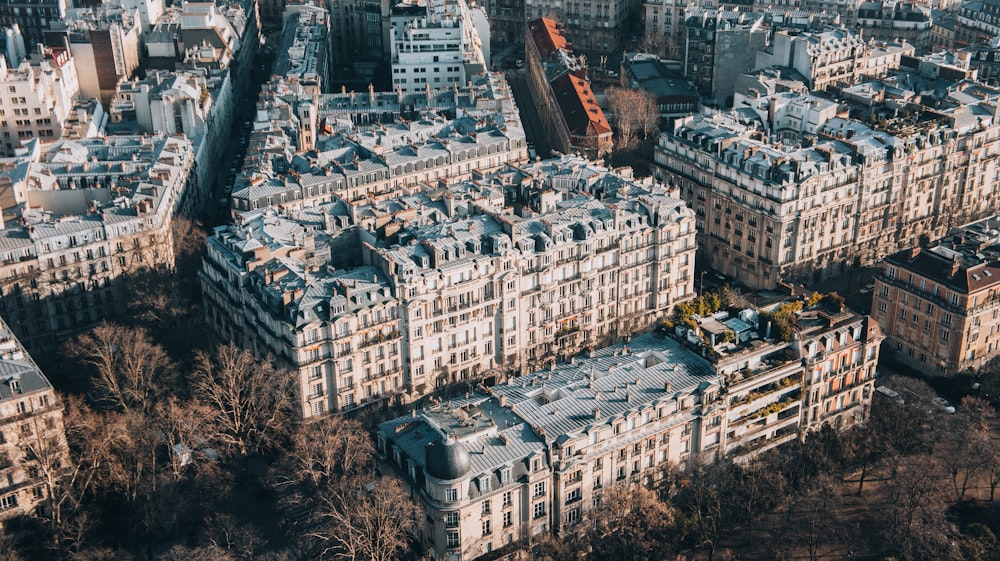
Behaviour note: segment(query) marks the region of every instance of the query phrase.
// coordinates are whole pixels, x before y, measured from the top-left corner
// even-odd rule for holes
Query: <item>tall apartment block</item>
[[[767,46],[770,32],[764,25],[763,14],[721,10],[710,10],[696,8],[687,10],[684,25],[684,73],[694,84],[702,96],[712,98],[719,104],[730,104],[733,93],[733,81],[737,75],[747,73],[755,68],[757,52]]]
[[[952,226],[996,213],[994,177],[1000,152],[1000,130],[997,123],[998,91],[964,80],[948,96],[962,103],[944,100],[940,109],[924,114],[917,126],[903,127],[898,121],[876,128],[838,116],[840,110],[826,111],[824,101],[799,106],[800,115],[775,109],[766,127],[740,123],[725,115],[695,116],[676,121],[672,131],[661,135],[654,153],[660,179],[679,187],[681,195],[694,208],[698,218],[700,258],[755,288],[774,287],[779,281],[812,282],[840,274],[850,267],[873,265],[891,253],[917,243],[921,238],[940,239]],[[796,143],[802,136],[810,138],[808,146]]]
[[[148,136],[113,136],[103,139],[63,140],[41,149],[33,140],[29,154],[4,164],[3,177],[11,183],[0,192],[5,222],[0,232],[0,312],[27,348],[42,349],[67,339],[122,309],[122,277],[146,268],[173,265],[172,216],[187,209],[186,190],[195,159],[191,142],[179,136],[153,135]]]
[[[931,51],[932,28],[933,24],[930,7],[911,2],[891,0],[862,2],[857,12],[857,27],[864,37],[884,42],[895,42],[904,41],[914,46],[916,53],[925,55]]]
[[[74,60],[65,48],[50,48],[42,47],[36,62],[22,61],[15,67],[9,68],[5,59],[0,59],[0,141],[0,154],[12,157],[25,141],[35,138],[49,143],[60,138],[79,91],[79,83]]]
[[[968,369],[979,368],[1000,355],[1000,239],[1000,218],[992,217],[955,228],[944,238],[902,250],[887,257],[881,264],[875,280],[873,314],[883,326],[887,339],[887,349],[896,360],[920,371],[932,371],[939,375],[952,375]]]
[[[565,33],[574,38],[574,48],[579,51],[595,54],[602,54],[619,50],[624,46],[629,30],[629,20],[630,10],[639,6],[625,0],[573,0],[566,2],[559,0],[533,0],[525,3],[524,18],[528,21],[533,21],[543,18],[561,22],[565,29]]]
[[[61,472],[69,466],[69,453],[63,427],[61,404],[50,383],[4,321],[0,318],[0,527],[6,519],[21,515],[45,515]]]
[[[464,0],[429,0],[425,2],[405,2],[393,6],[390,22],[392,79],[395,88],[405,94],[419,93],[427,89],[436,89],[457,84],[465,84],[470,77],[488,70],[484,49],[489,47],[489,35],[481,36],[473,17],[473,11]]]
[[[245,162],[232,193],[232,211],[240,213],[279,204],[292,209],[332,200],[334,195],[350,202],[398,196],[402,190],[423,184],[451,183],[527,160],[527,143],[512,94],[501,74],[479,74],[463,86],[456,84],[444,89],[426,89],[420,94],[407,95],[397,92],[322,94],[280,79],[264,86],[257,108]]]
[[[441,386],[460,381],[501,380],[650,328],[678,302],[693,297],[694,215],[683,202],[655,184],[640,183],[572,156],[522,167],[514,166],[458,184],[411,185],[399,198],[349,200],[333,194],[330,203],[284,212],[274,209],[243,213],[235,226],[219,227],[211,238],[201,277],[210,321],[219,332],[262,355],[277,356],[300,375],[301,412],[307,417],[385,401],[410,402]]]
[[[671,340],[645,335],[625,343],[593,351],[590,356],[525,375],[465,397],[439,402],[379,426],[377,446],[379,471],[398,478],[428,513],[417,535],[439,559],[471,559],[517,541],[528,541],[549,534],[565,535],[585,525],[606,490],[619,485],[659,485],[673,468],[730,457],[740,462],[827,425],[843,430],[867,419],[882,334],[876,322],[844,311],[808,310],[799,316],[800,338],[788,344],[764,339],[726,354],[714,364]]]
[[[613,143],[611,127],[597,101],[588,79],[585,59],[574,54],[565,35],[565,28],[553,19],[541,18],[529,23],[526,32],[526,59],[529,87],[549,143],[552,148],[565,154],[578,153],[592,159],[598,159],[611,152]]]
[[[28,0],[4,0],[0,5],[0,24],[4,27],[18,26],[22,33],[25,45],[28,51],[35,50],[37,45],[45,42],[45,32],[49,30],[52,24],[61,21],[66,17],[68,4],[65,0],[46,0],[39,2]]]
[[[129,9],[122,6],[108,7],[97,8],[77,8],[70,11],[67,18],[55,23],[50,30],[46,30],[46,39],[49,44],[56,45],[68,44],[77,68],[80,84],[80,95],[87,99],[96,98],[100,100],[106,109],[109,107],[119,81],[131,79],[139,66],[141,27],[142,22],[138,8]]]

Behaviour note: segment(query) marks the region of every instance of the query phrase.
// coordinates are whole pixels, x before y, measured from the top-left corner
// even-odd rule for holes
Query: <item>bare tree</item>
[[[276,368],[267,360],[258,360],[248,351],[240,349],[231,343],[219,346],[212,355],[202,352],[197,352],[194,385],[197,398],[210,409],[215,439],[240,456],[261,451],[273,445],[280,434],[287,429],[291,416],[291,406],[294,389],[290,371]]]
[[[805,548],[811,561],[818,561],[842,547],[839,540],[842,523],[838,515],[841,504],[840,495],[837,489],[837,483],[832,477],[820,475],[807,490],[791,494],[791,501],[786,511],[784,527],[788,530],[785,536],[786,543],[798,544]]]
[[[658,121],[658,110],[655,98],[646,91],[612,87],[606,90],[610,110],[614,116],[616,126],[619,136],[619,148],[628,149],[634,144],[639,133],[648,135],[656,130]]]
[[[941,432],[942,436],[939,440],[943,459],[951,480],[956,500],[963,501],[973,481],[988,467],[989,455],[981,453],[993,446],[989,436],[990,422],[995,416],[995,410],[983,400],[973,397],[966,397],[962,401],[957,414],[948,416]]]
[[[336,416],[321,419],[300,425],[292,438],[292,445],[286,454],[281,468],[283,480],[290,483],[303,483],[314,490],[334,481],[338,478],[360,475],[370,471],[374,448],[368,434],[357,420]]]
[[[987,474],[990,493],[988,498],[991,502],[995,500],[996,491],[1000,484],[1000,450],[996,445],[991,445],[980,453],[984,455],[985,469]]]
[[[354,478],[354,484],[339,487],[322,500],[321,523],[310,531],[310,536],[321,544],[319,558],[356,561],[391,561],[399,559],[418,526],[420,515],[418,508],[409,498],[395,479],[383,477],[367,484],[365,478]]]
[[[77,339],[68,349],[70,354],[77,357],[92,368],[94,385],[100,399],[114,409],[124,411],[137,410],[143,414],[148,413],[155,401],[170,387],[176,373],[174,365],[162,347],[152,341],[145,329],[114,324],[102,324]]]
[[[948,506],[947,495],[941,484],[945,476],[943,467],[934,457],[920,454],[901,458],[891,478],[884,483],[883,536],[889,552],[902,561],[928,559],[953,560],[957,552],[949,543],[958,532],[945,514]]]
[[[671,506],[661,500],[654,491],[640,486],[616,486],[610,488],[602,494],[600,506],[593,512],[595,527],[592,543],[594,557],[602,559],[645,560],[665,552],[667,539],[675,521],[675,511]]]

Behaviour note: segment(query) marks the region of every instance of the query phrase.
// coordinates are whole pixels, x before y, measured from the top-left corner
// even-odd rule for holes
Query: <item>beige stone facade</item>
[[[156,136],[60,141],[44,151],[37,151],[23,161],[28,173],[11,186],[0,190],[7,222],[0,232],[0,312],[27,347],[34,349],[56,344],[112,315],[123,306],[121,280],[126,274],[161,266],[174,266],[171,224],[186,202],[184,197],[194,159],[191,143],[182,137]]]
[[[68,466],[69,455],[63,427],[61,406],[51,385],[5,323],[0,319],[0,527],[4,520],[20,515],[45,514],[62,471]]]
[[[656,184],[640,183],[574,156],[523,167],[512,167],[480,179],[382,201],[352,203],[340,200],[313,208],[284,213],[273,210],[244,214],[238,226],[219,228],[211,239],[202,274],[209,319],[223,335],[240,341],[257,352],[282,357],[302,376],[303,399],[314,395],[324,405],[302,404],[305,416],[343,410],[385,400],[412,401],[452,382],[498,381],[653,327],[678,302],[694,297],[694,216],[684,203]],[[332,299],[350,298],[344,307],[335,306]]]
[[[890,255],[881,263],[874,290],[873,313],[884,327],[888,341],[887,348],[898,361],[918,370],[943,375],[950,375],[969,369],[979,368],[1000,354],[1000,267],[997,249],[1000,239],[997,234],[1000,221],[991,218],[954,229],[948,237],[922,247],[916,246]]]
[[[468,560],[516,541],[528,541],[549,533],[564,535],[583,527],[606,489],[618,485],[656,486],[673,469],[730,455],[740,462],[760,452],[794,440],[822,427],[847,428],[867,419],[882,335],[876,322],[847,312],[808,310],[800,314],[797,338],[787,343],[761,338],[723,355],[713,364],[672,340],[645,335],[515,379],[463,398],[435,404],[380,426],[378,437],[378,466],[381,472],[398,477],[427,511],[420,538],[437,559]]]

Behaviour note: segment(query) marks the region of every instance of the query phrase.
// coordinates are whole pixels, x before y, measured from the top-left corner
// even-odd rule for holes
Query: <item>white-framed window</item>
[[[5,511],[17,507],[17,499],[15,494],[9,494],[11,495],[0,496],[0,511]]]
[[[456,502],[458,499],[458,488],[448,488],[445,492],[445,497],[446,501],[451,502]]]
[[[445,514],[445,522],[446,528],[458,528],[460,520],[459,512],[455,511],[456,512],[449,512]]]
[[[543,500],[542,502],[538,502],[533,505],[533,518],[537,519],[545,516],[546,512],[545,506],[545,502]]]
[[[534,483],[532,497],[535,498],[543,497],[545,494],[545,482]]]

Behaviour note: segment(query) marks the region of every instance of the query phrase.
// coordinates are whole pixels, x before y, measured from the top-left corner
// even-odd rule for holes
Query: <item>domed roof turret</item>
[[[447,481],[460,479],[471,471],[471,458],[462,445],[455,440],[447,439],[428,443],[425,448],[426,473],[436,479]]]

